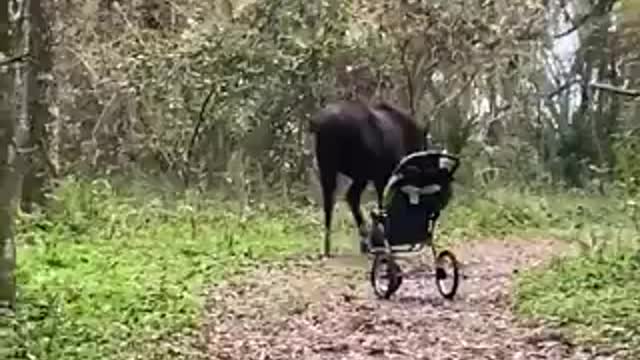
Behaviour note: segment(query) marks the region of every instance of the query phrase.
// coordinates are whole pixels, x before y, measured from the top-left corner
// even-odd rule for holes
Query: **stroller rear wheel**
[[[373,261],[370,276],[371,284],[377,297],[379,298],[388,299],[398,290],[402,282],[401,268],[391,255],[387,254],[376,254]]]
[[[437,255],[435,263],[435,279],[438,290],[443,297],[447,299],[452,299],[456,294],[459,282],[459,272],[457,260],[453,253],[447,250],[444,250]]]

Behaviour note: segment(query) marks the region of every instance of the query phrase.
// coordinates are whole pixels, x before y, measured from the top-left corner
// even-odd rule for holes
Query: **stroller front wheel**
[[[447,250],[444,250],[437,255],[435,263],[435,279],[438,290],[443,297],[447,299],[452,299],[456,294],[459,282],[459,272],[457,260],[453,253]],[[450,284],[447,284],[447,280],[449,280]]]
[[[387,254],[376,254],[373,260],[370,275],[371,284],[377,297],[384,299],[389,299],[399,288],[402,282],[401,268],[391,255]]]

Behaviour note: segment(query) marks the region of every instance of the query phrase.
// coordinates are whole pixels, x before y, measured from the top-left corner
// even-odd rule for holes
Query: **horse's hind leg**
[[[367,180],[354,180],[346,194],[346,200],[348,203],[360,235],[365,236],[366,234],[366,229],[364,225],[364,218],[362,213],[360,207],[361,196],[367,184]]]
[[[360,237],[360,249],[361,253],[365,253],[367,248],[366,240],[368,233],[366,228],[364,219],[360,207],[361,196],[367,184],[367,180],[354,180],[351,185],[346,195],[346,199],[349,205],[359,233]]]
[[[324,252],[325,256],[329,257],[331,248],[330,239],[332,216],[335,200],[334,196],[337,184],[336,185],[337,173],[338,172],[327,169],[320,168],[320,176],[323,198],[323,204],[325,220]]]
[[[385,190],[387,180],[384,178],[379,178],[374,181],[374,185],[376,190],[378,206],[379,210],[383,208],[383,204],[384,188]]]

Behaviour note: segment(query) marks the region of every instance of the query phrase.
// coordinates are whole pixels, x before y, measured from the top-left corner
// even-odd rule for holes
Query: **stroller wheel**
[[[451,251],[445,250],[438,254],[436,259],[435,274],[436,285],[441,295],[447,299],[451,299],[455,296],[459,282],[459,272],[457,260]]]
[[[375,293],[378,298],[389,299],[399,288],[402,282],[401,268],[393,258],[393,257],[387,254],[376,254],[373,261],[370,276],[371,283]]]

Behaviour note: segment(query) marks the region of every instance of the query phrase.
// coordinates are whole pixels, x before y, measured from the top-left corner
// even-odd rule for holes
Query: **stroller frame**
[[[373,256],[370,274],[371,285],[379,298],[388,299],[399,289],[403,279],[407,274],[403,273],[397,261],[397,254],[418,253],[424,255],[423,250],[427,244],[430,248],[435,264],[435,277],[438,290],[445,299],[452,299],[455,295],[459,282],[458,260],[450,250],[445,250],[438,252],[433,241],[438,218],[441,211],[447,206],[451,193],[450,185],[453,181],[453,175],[459,166],[459,158],[445,152],[433,151],[420,151],[408,155],[401,160],[394,170],[384,190],[382,208],[370,211],[371,229],[361,245],[362,250]],[[383,277],[389,282],[385,290],[380,288],[381,279],[378,274],[382,267],[386,267]],[[443,263],[448,260],[454,266],[450,274],[445,270]],[[445,289],[442,282],[452,277],[453,283],[450,289]],[[404,214],[410,214],[409,219],[403,223]],[[409,230],[405,231],[405,224],[409,225]]]

